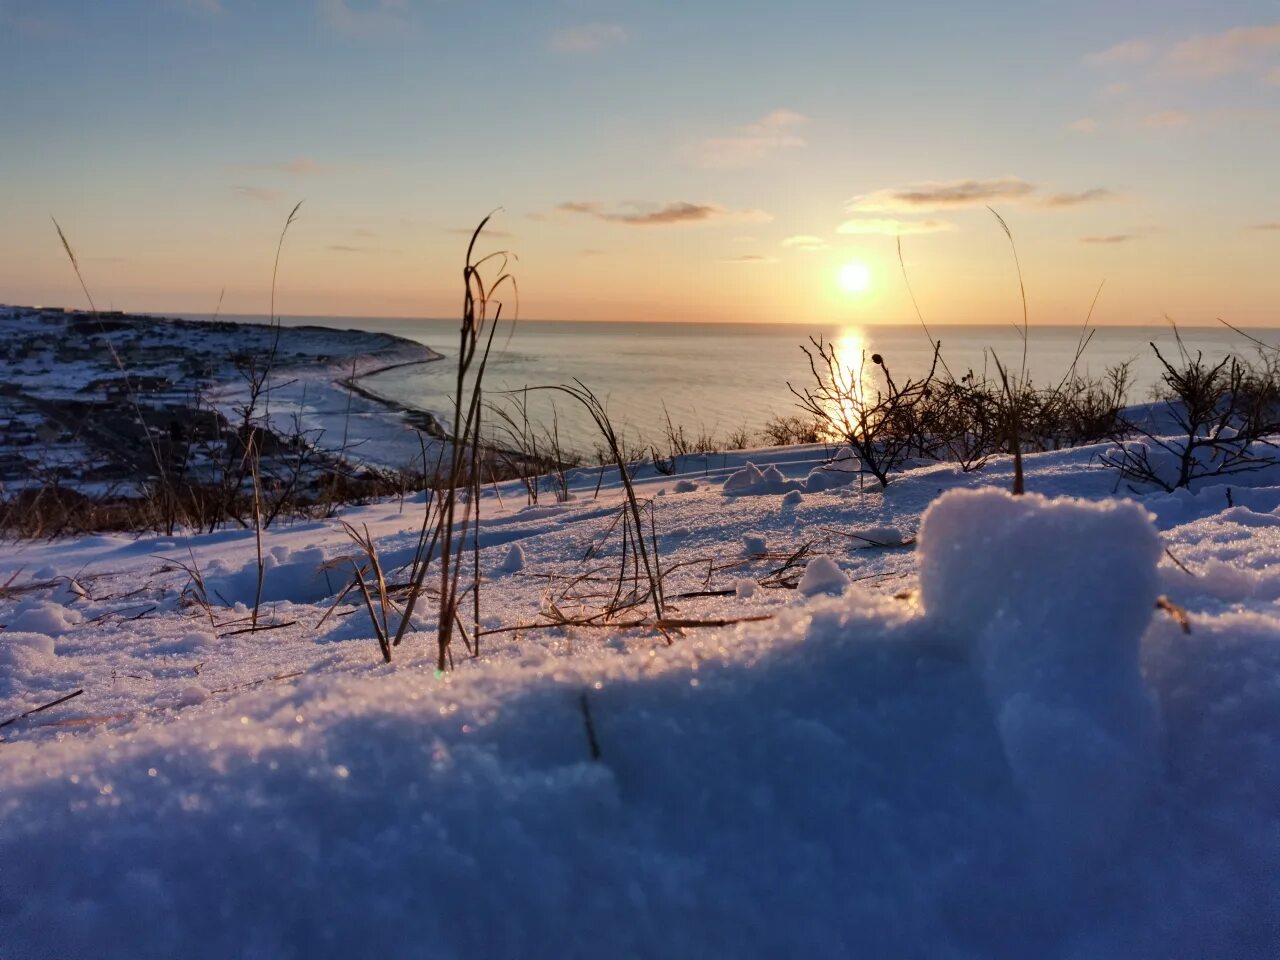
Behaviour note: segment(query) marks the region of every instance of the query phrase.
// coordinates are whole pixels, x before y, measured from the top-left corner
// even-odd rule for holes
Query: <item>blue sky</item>
[[[279,302],[286,312],[344,315],[442,315],[455,311],[463,229],[500,206],[494,243],[516,251],[525,314],[562,318],[905,321],[912,317],[895,258],[898,235],[921,302],[935,322],[1005,320],[1016,288],[1006,241],[984,205],[996,207],[1015,231],[1037,321],[1074,323],[1104,279],[1103,322],[1148,322],[1167,314],[1189,324],[1224,315],[1243,323],[1279,322],[1280,189],[1280,3],[942,4],[545,2],[138,0],[108,3],[0,1],[0,119],[6,132],[0,179],[0,301],[81,303],[48,218],[56,216],[73,240],[96,299],[133,310],[209,311],[225,289],[224,311],[264,312],[275,236],[294,201],[306,200],[283,258]],[[872,289],[851,295],[834,280],[846,262],[867,264]]]

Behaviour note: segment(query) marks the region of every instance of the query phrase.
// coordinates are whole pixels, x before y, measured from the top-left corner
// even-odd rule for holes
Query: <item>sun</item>
[[[841,288],[848,294],[855,295],[867,292],[871,286],[871,272],[867,265],[862,262],[855,261],[844,265],[839,269],[838,281]]]

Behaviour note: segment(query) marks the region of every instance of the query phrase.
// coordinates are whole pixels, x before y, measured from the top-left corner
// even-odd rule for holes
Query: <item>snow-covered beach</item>
[[[320,327],[196,321],[110,312],[101,314],[47,308],[0,306],[0,337],[4,343],[5,384],[0,393],[0,419],[5,427],[0,445],[0,480],[10,492],[54,482],[81,490],[129,494],[155,469],[140,422],[188,447],[183,456],[186,468],[198,470],[200,457],[217,457],[217,427],[209,439],[197,442],[198,431],[208,422],[237,423],[251,387],[250,369],[271,366],[270,382],[253,419],[278,437],[303,436],[308,443],[360,463],[398,469],[420,455],[415,431],[440,432],[428,413],[407,409],[360,386],[364,376],[435,360],[440,356],[422,344],[386,333]]]
[[[422,501],[381,502],[266,533],[265,631],[244,631],[257,571],[252,530],[174,537],[109,535],[4,545],[0,569],[0,721],[83,690],[0,730],[0,940],[5,958],[100,957],[612,956],[1273,957],[1280,920],[1280,470],[1263,470],[1169,494],[1125,490],[1091,447],[1026,456],[1027,498],[1009,498],[1009,460],[967,474],[945,463],[908,470],[882,492],[821,445],[683,457],[670,477],[639,469],[636,493],[651,500],[672,615],[727,625],[673,631],[549,626],[543,611],[583,571],[613,577],[621,548],[613,520],[624,498],[615,470],[581,469],[569,475],[569,499],[531,503],[518,481],[489,487],[481,503],[482,626],[478,657],[456,648],[453,671],[436,671],[432,608],[384,665],[363,604],[333,598],[350,578],[352,542],[340,521],[368,530],[390,570],[413,554]],[[195,604],[187,566],[200,569],[211,607]]]

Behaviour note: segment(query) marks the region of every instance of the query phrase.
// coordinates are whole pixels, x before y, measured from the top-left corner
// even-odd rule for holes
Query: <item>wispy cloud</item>
[[[1080,242],[1086,244],[1096,244],[1105,245],[1125,243],[1134,240],[1139,239],[1139,235],[1135,234],[1113,234],[1111,235],[1106,235],[1086,236],[1081,238]]]
[[[298,157],[287,160],[263,163],[248,163],[240,165],[236,168],[243,170],[260,171],[293,176],[302,176],[326,174],[335,172],[338,168],[326,164],[322,164],[311,158],[305,157]]]
[[[1158,44],[1146,39],[1132,39],[1117,44],[1105,50],[1086,56],[1086,61],[1098,67],[1131,67],[1137,65],[1149,65],[1161,73],[1205,78],[1237,73],[1256,73],[1267,78],[1280,52],[1280,23],[1236,27],[1220,32],[1194,35],[1172,43]]]
[[[848,204],[849,212],[921,212],[929,210],[963,208],[1023,198],[1035,191],[1034,185],[1015,177],[1004,177],[984,180],[971,179],[931,182],[906,187],[882,189],[854,197]]]
[[[954,210],[984,206],[996,203],[1020,203],[1047,209],[1060,209],[1098,201],[1115,199],[1119,196],[1108,188],[1096,187],[1077,192],[1040,193],[1036,185],[1016,177],[987,178],[929,182],[903,187],[881,189],[854,197],[847,203],[847,211],[852,214],[873,213],[922,213],[943,210]]]
[[[1172,109],[1148,115],[1142,118],[1140,126],[1150,129],[1159,129],[1181,127],[1190,124],[1193,118],[1191,114],[1183,110]]]
[[[837,233],[849,235],[874,235],[899,236],[945,232],[955,229],[954,225],[947,221],[932,219],[918,221],[902,220],[894,218],[853,218],[842,223],[836,228]]]
[[[624,42],[627,38],[627,32],[622,25],[615,23],[591,23],[559,29],[551,34],[548,42],[552,50],[563,53],[591,53]]]
[[[600,220],[630,225],[648,226],[710,221],[714,219],[726,219],[752,221],[766,221],[773,218],[762,211],[752,210],[733,211],[712,203],[694,203],[682,201],[662,205],[646,204],[631,204],[632,209],[610,210],[598,201],[567,201],[557,206],[557,212],[590,216]]]
[[[1089,54],[1084,58],[1091,64],[1102,66],[1135,64],[1147,62],[1155,56],[1155,46],[1147,40],[1135,39],[1118,43],[1104,50]]]
[[[1033,200],[1037,205],[1050,208],[1058,208],[1071,207],[1094,202],[1117,199],[1118,195],[1114,191],[1104,188],[1092,188],[1078,193],[1064,192],[1037,197]]]
[[[1263,231],[1280,231],[1280,222],[1265,222],[1252,225],[1249,229]]]
[[[1083,117],[1069,124],[1069,129],[1078,133],[1088,134],[1096,132],[1099,126],[1098,121],[1092,117]]]
[[[781,247],[789,249],[796,249],[804,251],[814,251],[827,248],[827,243],[823,238],[812,235],[793,235],[781,240]]]
[[[232,190],[243,198],[264,202],[273,202],[281,199],[282,193],[278,190],[258,186],[241,184],[232,186]]]
[[[409,8],[406,0],[364,0],[357,2],[350,0],[317,0],[317,7],[323,21],[334,31],[350,36],[365,37],[397,34],[409,25]]]
[[[767,264],[777,262],[775,258],[754,254],[747,254],[723,259],[721,262],[737,264]]]
[[[344,244],[330,244],[327,249],[334,252],[353,253],[360,253],[373,252],[373,248]]]
[[[809,120],[804,115],[783,108],[772,111],[753,123],[740,127],[730,135],[706,138],[697,144],[694,153],[700,165],[715,168],[729,168],[750,166],[765,160],[781,151],[804,147],[807,142],[796,133]]]
[[[1193,36],[1174,45],[1167,54],[1168,63],[1190,73],[1211,76],[1260,69],[1259,61],[1280,51],[1280,23],[1234,28],[1223,32]]]
[[[485,238],[498,239],[506,239],[511,237],[512,235],[509,231],[486,227],[481,235]],[[453,235],[471,237],[474,233],[476,228],[457,227],[459,228],[450,228],[447,232]]]

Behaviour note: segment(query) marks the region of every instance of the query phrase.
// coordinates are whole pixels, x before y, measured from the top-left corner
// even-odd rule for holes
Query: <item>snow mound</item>
[[[697,482],[689,479],[681,479],[674,484],[674,493],[687,493],[696,491],[699,488]]]
[[[333,595],[343,587],[349,578],[350,566],[343,572],[326,568],[324,552],[319,548],[291,549],[284,545],[271,549],[264,557],[263,602],[291,601],[297,603],[314,603]],[[230,606],[240,602],[251,607],[255,600],[258,572],[256,560],[251,560],[238,567],[233,567],[224,561],[215,559],[204,576],[210,598]]]
[[[525,552],[519,543],[512,543],[497,569],[499,573],[512,574],[521,571],[525,565]]]
[[[801,594],[807,596],[824,593],[840,593],[849,583],[848,578],[831,558],[824,556],[817,556],[807,565],[798,585],[798,589]]]
[[[1157,594],[1161,542],[1146,511],[1131,501],[1050,500],[1036,495],[1014,497],[1001,490],[955,490],[940,497],[924,514],[920,534],[920,584],[924,609],[959,652],[966,653],[981,677],[1014,779],[1035,815],[1054,830],[1070,850],[1082,853],[1111,844],[1128,828],[1156,765],[1157,716],[1139,667],[1140,641],[1150,621]]]
[[[30,600],[20,604],[8,625],[8,630],[42,634],[55,637],[64,634],[82,621],[84,616],[79,612],[52,601]]]
[[[754,496],[785,493],[803,488],[804,484],[798,481],[787,480],[777,466],[772,464],[761,470],[753,463],[747,462],[745,466],[730,475],[725,481],[722,488],[723,494],[731,496]]]
[[[748,556],[764,554],[767,549],[767,538],[762,534],[744,534],[742,537],[743,549],[743,553]]]
[[[841,448],[831,460],[810,470],[803,481],[786,478],[777,465],[773,463],[762,469],[749,461],[725,480],[722,490],[726,496],[753,496],[773,494],[785,494],[801,491],[815,493],[847,486],[857,480],[861,476],[862,463],[848,446]]]
[[[846,445],[839,450],[829,462],[809,472],[804,484],[805,490],[811,493],[838,488],[855,482],[861,474],[862,463],[852,449]]]
[[[799,505],[803,500],[803,495],[798,489],[794,489],[785,494],[782,499],[782,505],[786,507],[791,507]]]
[[[854,540],[854,547],[895,546],[902,546],[907,542],[908,538],[898,527],[890,525],[882,525],[854,529],[850,533]]]

